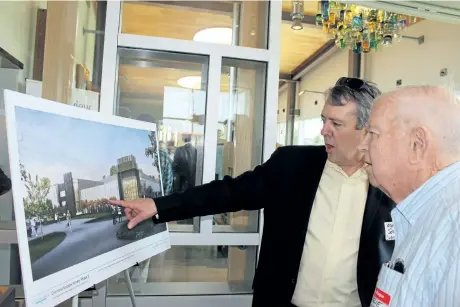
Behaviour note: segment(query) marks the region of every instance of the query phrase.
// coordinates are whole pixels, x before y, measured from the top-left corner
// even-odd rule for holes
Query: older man
[[[460,107],[453,93],[443,88],[430,86],[416,86],[403,88],[382,96],[376,103],[371,114],[368,134],[361,148],[368,153],[366,160],[372,169],[376,182],[398,205],[392,212],[396,238],[395,250],[391,261],[382,266],[374,296],[372,306],[419,307],[460,307]]]
[[[235,178],[227,178],[187,190],[183,193],[167,196],[156,200],[114,201],[113,203],[125,206],[130,228],[144,219],[154,217],[154,223],[241,210],[256,210],[264,208],[264,228],[258,265],[253,285],[254,290],[253,307],[286,307],[290,306],[307,307],[354,307],[369,306],[376,283],[380,266],[390,258],[394,244],[391,237],[386,237],[384,225],[390,221],[390,212],[394,205],[381,191],[370,186],[364,167],[363,155],[357,149],[367,133],[365,128],[373,101],[381,93],[374,85],[355,78],[342,78],[327,91],[321,116],[324,124],[321,132],[324,137],[326,146],[288,146],[277,149],[270,159],[262,165]]]

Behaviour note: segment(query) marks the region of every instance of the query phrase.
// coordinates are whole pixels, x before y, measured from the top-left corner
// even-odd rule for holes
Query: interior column
[[[259,127],[263,121],[263,103],[256,100],[258,96],[266,96],[259,92],[265,88],[260,86],[256,70],[252,69],[237,68],[237,90],[233,98],[234,110],[237,110],[235,117],[233,158],[233,178],[253,168],[254,164],[260,164],[260,152],[261,144],[255,144],[263,139]],[[265,28],[268,23],[264,20],[268,15],[268,6],[266,2],[258,1],[241,1],[239,29],[239,46],[257,48],[266,47],[267,35]],[[228,255],[228,282],[237,281],[251,280],[255,269],[255,262],[256,250],[234,247],[230,247]],[[258,212],[241,211],[234,213],[229,213],[229,223],[233,229],[241,229],[241,232],[257,232],[256,224]],[[244,106],[240,102],[244,100]]]
[[[47,99],[64,103],[69,103],[71,96],[74,81],[75,59],[75,44],[77,35],[78,1],[47,1],[46,32],[43,71],[42,97]]]

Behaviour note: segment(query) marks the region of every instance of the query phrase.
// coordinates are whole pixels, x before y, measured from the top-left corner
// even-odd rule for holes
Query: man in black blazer
[[[252,307],[286,307],[290,306],[307,307],[366,307],[370,305],[381,265],[390,259],[394,245],[392,238],[385,233],[385,224],[391,221],[390,211],[395,206],[380,190],[369,185],[369,178],[363,166],[363,157],[358,148],[366,133],[365,128],[373,101],[381,92],[374,85],[355,78],[341,78],[326,94],[322,115],[325,146],[288,146],[277,149],[269,160],[254,169],[234,178],[229,177],[155,200],[113,201],[113,204],[125,206],[130,228],[146,218],[152,218],[157,223],[242,210],[258,210],[264,208],[264,224],[260,255],[253,285],[254,292]]]

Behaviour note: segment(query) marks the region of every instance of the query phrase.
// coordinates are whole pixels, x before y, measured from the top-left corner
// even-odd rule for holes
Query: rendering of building
[[[138,198],[141,193],[141,186],[138,166],[135,157],[131,155],[122,157],[117,160],[117,168],[118,182],[120,194],[121,199],[128,200],[132,200]]]
[[[112,199],[110,198],[130,200],[142,197],[157,197],[161,195],[161,186],[158,179],[147,175],[137,166],[136,158],[132,155],[122,157],[117,160],[117,173],[111,176],[104,177],[99,181],[73,178],[72,173],[65,173],[63,177],[63,183],[55,185],[56,196],[57,200],[57,206],[61,208],[63,212],[69,211],[72,216],[82,214],[80,204],[83,202],[105,199]]]
[[[101,185],[101,181],[95,181],[83,179],[74,179],[71,172],[63,174],[64,183],[58,184],[57,183],[56,188],[58,206],[65,209],[65,211],[69,210],[71,215],[73,216],[77,215],[78,206],[81,200],[80,195],[81,190]]]
[[[119,193],[118,180],[117,175],[113,175],[105,178],[101,181],[99,185],[92,187],[80,190],[80,198],[82,201],[100,199],[107,199],[114,198],[119,199],[120,197]]]

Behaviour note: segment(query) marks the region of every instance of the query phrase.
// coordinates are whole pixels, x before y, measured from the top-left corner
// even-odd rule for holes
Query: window
[[[216,178],[221,179],[225,176],[236,177],[262,163],[263,128],[266,70],[266,63],[224,58],[222,64],[222,77],[218,121],[218,141],[216,158]],[[258,221],[259,215],[258,211],[249,212],[242,211],[234,213],[225,213],[214,216],[213,226],[213,232],[258,232]]]
[[[179,1],[124,1],[122,7],[121,33],[124,33],[195,41],[267,49],[267,30],[269,1],[263,1]]]
[[[119,59],[118,80],[118,93],[116,113],[121,116],[158,124],[158,138],[160,148],[164,153],[167,160],[162,161],[163,184],[166,194],[182,191],[190,187],[198,185],[202,183],[204,129],[206,98],[208,66],[208,57],[204,56],[155,51],[120,48],[118,52]],[[169,223],[170,231],[199,231],[199,218]]]

